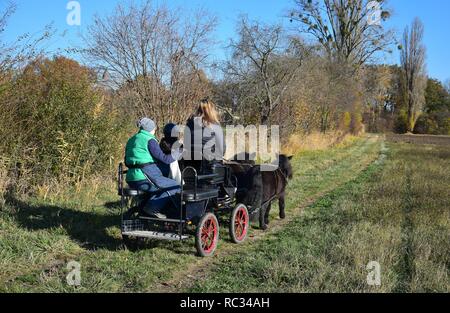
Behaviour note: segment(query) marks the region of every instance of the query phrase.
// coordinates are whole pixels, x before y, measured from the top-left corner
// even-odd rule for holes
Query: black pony
[[[279,155],[279,162],[278,167],[274,170],[268,170],[258,165],[251,164],[245,161],[237,161],[237,165],[232,166],[233,174],[237,174],[238,182],[238,191],[242,190],[237,196],[237,201],[246,205],[251,209],[250,211],[253,217],[259,217],[260,228],[264,230],[268,228],[270,211],[272,202],[278,199],[279,203],[279,215],[281,219],[285,219],[285,192],[289,181],[293,176],[293,172],[291,162],[292,157],[284,155]],[[257,215],[253,214],[257,211]]]

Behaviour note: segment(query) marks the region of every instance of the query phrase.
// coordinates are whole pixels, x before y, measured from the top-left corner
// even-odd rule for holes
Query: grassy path
[[[50,205],[41,201],[22,202],[14,200],[0,211],[0,291],[9,292],[13,291],[112,292],[173,291],[189,288],[196,283],[195,277],[200,278],[208,274],[207,268],[213,268],[227,258],[239,255],[257,242],[265,243],[266,239],[279,231],[301,213],[301,209],[311,205],[317,199],[358,176],[370,164],[378,158],[382,144],[380,138],[372,136],[357,140],[347,145],[324,151],[305,153],[294,158],[295,178],[289,188],[287,205],[288,219],[283,221],[278,220],[274,217],[277,213],[274,207],[271,230],[267,232],[252,230],[252,237],[247,244],[240,246],[231,245],[224,237],[219,246],[217,255],[210,259],[200,259],[195,256],[195,249],[188,243],[151,242],[148,249],[132,252],[123,249],[120,241],[119,222],[116,208],[101,204],[116,199],[111,186],[99,187],[95,191],[95,198],[92,191],[81,192],[59,202]],[[71,259],[81,263],[82,286],[76,288],[68,286],[64,280],[67,273],[66,265]]]
[[[295,171],[295,179],[290,183],[286,205],[287,217],[284,221],[277,218],[278,214],[277,205],[275,205],[271,213],[272,222],[269,231],[264,232],[254,228],[249,240],[243,245],[237,246],[223,241],[215,257],[211,259],[198,259],[187,268],[175,273],[173,279],[163,283],[156,289],[160,292],[175,292],[181,290],[188,289],[198,281],[204,280],[208,275],[210,269],[218,264],[222,264],[224,258],[232,255],[237,258],[256,242],[282,229],[292,220],[301,214],[302,210],[314,203],[320,197],[330,192],[355,177],[378,157],[381,149],[381,143],[379,137],[369,137],[358,140],[349,146],[336,148],[325,151],[308,152],[294,159],[293,164]]]
[[[317,201],[280,231],[272,234],[265,240],[253,245],[238,255],[234,254],[220,260],[201,280],[197,280],[185,290],[192,292],[278,292],[450,292],[450,191],[448,187],[450,183],[450,147],[430,146],[417,146],[402,144],[388,144],[388,155],[383,162],[375,162],[353,179]],[[369,286],[366,279],[369,272],[365,267],[373,260],[381,265],[381,286]]]

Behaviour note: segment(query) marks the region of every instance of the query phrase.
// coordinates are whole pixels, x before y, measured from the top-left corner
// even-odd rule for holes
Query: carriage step
[[[183,220],[180,221],[180,219],[172,219],[164,218],[166,219],[160,218],[142,217],[142,216],[138,218],[142,220],[144,220],[158,222],[178,223],[182,224],[185,223],[187,223]]]
[[[127,232],[123,232],[122,235],[133,237],[146,238],[164,240],[169,240],[174,241],[185,240],[189,238],[189,236],[184,235],[180,236],[179,234],[172,233],[168,233],[152,231],[129,231]]]

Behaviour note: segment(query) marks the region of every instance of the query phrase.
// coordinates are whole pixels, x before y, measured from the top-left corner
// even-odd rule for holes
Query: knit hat
[[[156,123],[155,125],[154,121],[149,118],[146,117],[141,119],[137,122],[137,127],[148,132],[152,132],[156,127]]]

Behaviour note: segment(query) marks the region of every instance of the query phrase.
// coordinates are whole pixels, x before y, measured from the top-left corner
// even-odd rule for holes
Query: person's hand
[[[178,150],[181,151],[182,154],[184,152],[184,148],[183,141],[180,139],[179,139],[174,143],[177,143],[171,146],[174,147],[174,146],[177,147]]]
[[[181,148],[175,149],[173,149],[171,154],[174,159],[178,161],[179,160],[181,159],[184,152],[183,148],[179,147]]]

